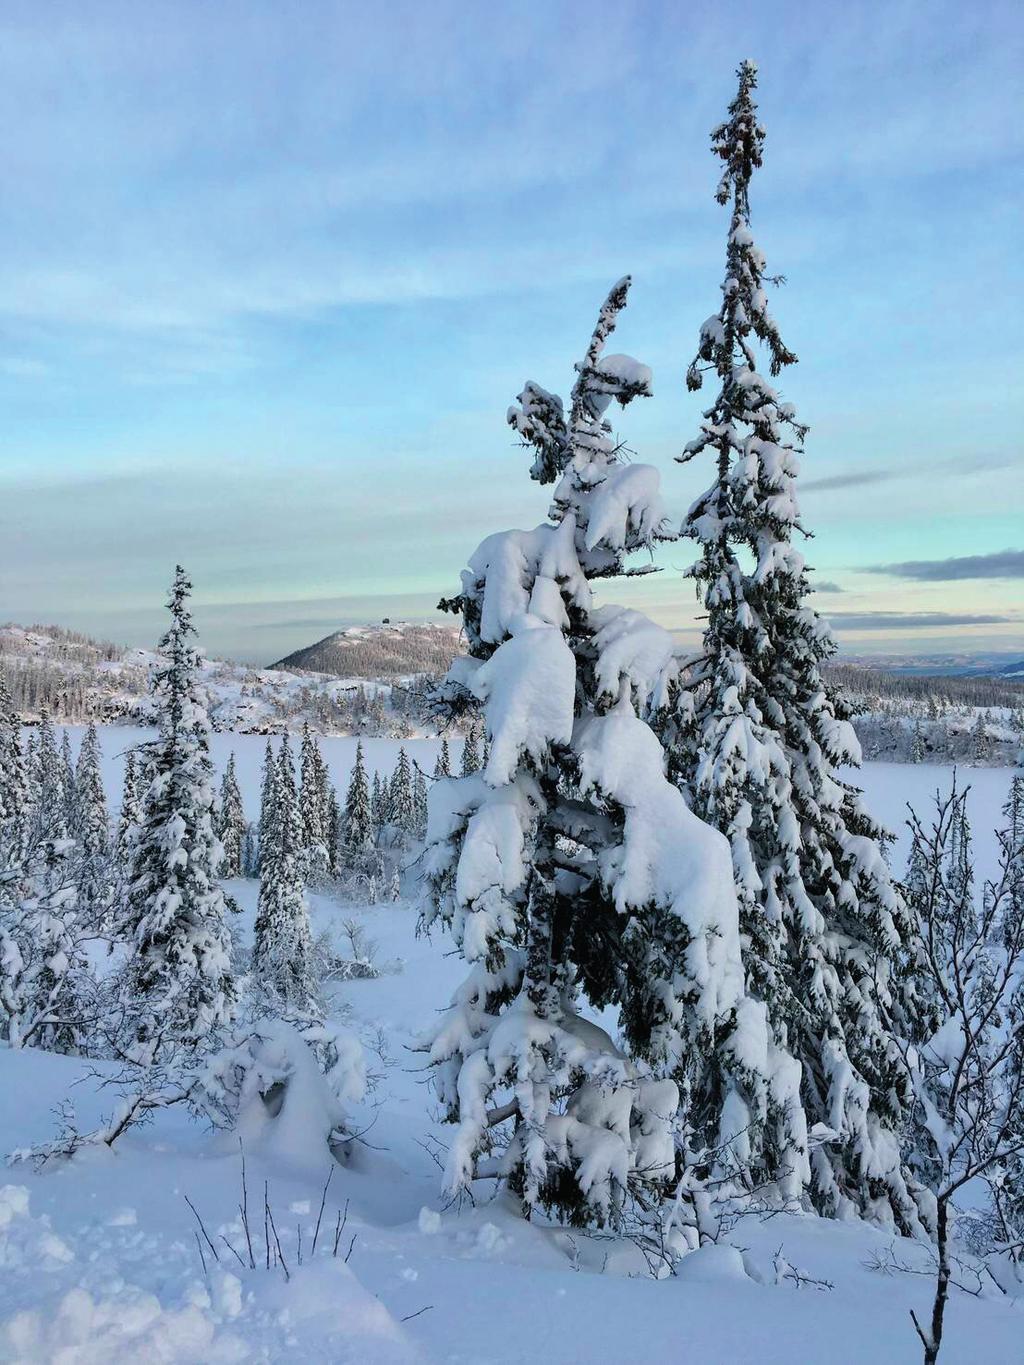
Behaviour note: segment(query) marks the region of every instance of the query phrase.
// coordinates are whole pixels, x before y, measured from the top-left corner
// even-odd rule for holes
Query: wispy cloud
[[[841,631],[903,630],[938,627],[989,625],[1012,622],[1015,618],[1007,615],[936,612],[875,611],[856,612],[833,611],[827,613],[828,620]]]
[[[869,485],[885,482],[897,476],[894,471],[861,471],[802,481],[799,485],[800,492],[841,489]]]
[[[838,490],[879,484],[897,480],[916,479],[929,472],[934,476],[939,474],[945,479],[958,476],[969,477],[1004,468],[1013,463],[1009,457],[996,455],[981,455],[926,461],[910,461],[888,468],[851,470],[834,475],[799,481],[800,492]]]
[[[1002,551],[981,555],[950,557],[945,559],[909,561],[871,566],[870,572],[918,581],[935,582],[990,578],[1000,579],[1013,578],[1024,578],[1024,550],[1007,549]]]
[[[815,591],[819,593],[834,594],[845,592],[844,590],[838,583],[827,580],[815,581],[813,585]]]

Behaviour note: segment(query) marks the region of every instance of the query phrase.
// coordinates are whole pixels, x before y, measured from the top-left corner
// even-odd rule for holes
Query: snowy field
[[[173,1361],[424,1362],[761,1362],[910,1363],[921,1359],[908,1310],[930,1305],[930,1280],[870,1268],[892,1239],[865,1226],[789,1216],[742,1220],[732,1232],[732,1247],[710,1247],[685,1259],[673,1279],[654,1283],[632,1245],[525,1222],[485,1188],[475,1206],[442,1210],[434,1151],[447,1139],[411,1044],[455,986],[463,970],[443,939],[417,939],[413,904],[351,905],[313,895],[314,928],[342,941],[352,919],[374,939],[381,978],[336,985],[332,1010],[360,1035],[368,1050],[373,1089],[355,1117],[363,1135],[331,1178],[316,1256],[309,1252],[327,1171],[322,1154],[297,1145],[246,1152],[249,1207],[261,1204],[265,1180],[289,1271],[243,1268],[226,1243],[242,1247],[238,1145],[171,1111],[124,1139],[115,1152],[38,1175],[23,1165],[8,1171],[0,1199],[0,1360],[23,1362]],[[53,1135],[56,1109],[70,1096],[83,1122],[109,1111],[113,1101],[81,1061],[50,1054],[0,1052],[0,1149],[7,1151]],[[1024,1360],[1024,1304],[956,1291],[951,1303],[942,1361],[999,1365]],[[869,763],[860,775],[871,809],[895,831],[901,831],[908,799],[922,810],[936,787],[948,787],[948,769]],[[1011,776],[1006,769],[967,770],[981,870],[992,863],[992,828]],[[218,769],[234,749],[249,819],[256,817],[264,738],[221,733],[213,738]],[[147,734],[113,726],[101,732],[108,793],[118,793],[125,749]],[[334,783],[343,794],[356,740],[321,740]],[[243,939],[251,934],[256,882],[228,884],[243,910],[236,928]],[[391,772],[400,743],[364,740],[368,769]],[[204,1273],[186,1194],[199,1212],[221,1259],[206,1246]],[[404,747],[429,774],[438,742],[413,739]],[[926,1266],[927,1250],[906,1242],[898,1251],[907,1264]],[[337,1259],[331,1253],[337,1215],[348,1206],[348,1219]],[[795,1283],[788,1266],[831,1287]],[[906,841],[902,833],[894,864],[901,872]]]

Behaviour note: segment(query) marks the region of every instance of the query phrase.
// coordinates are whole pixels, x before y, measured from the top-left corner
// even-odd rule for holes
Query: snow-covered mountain
[[[456,626],[444,624],[419,624],[386,620],[377,625],[354,626],[333,633],[307,647],[293,652],[272,666],[276,669],[299,669],[331,675],[335,677],[389,679],[418,674],[437,674],[445,672],[460,648],[460,631]]]

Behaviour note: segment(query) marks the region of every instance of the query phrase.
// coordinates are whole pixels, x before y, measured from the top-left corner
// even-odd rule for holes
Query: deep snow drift
[[[242,1192],[239,1145],[173,1109],[123,1140],[113,1154],[88,1156],[40,1174],[21,1164],[4,1172],[0,1194],[0,1360],[29,1362],[171,1361],[476,1362],[593,1362],[642,1358],[649,1362],[917,1362],[921,1353],[908,1313],[930,1303],[930,1279],[877,1270],[893,1239],[866,1226],[787,1216],[739,1221],[729,1241],[686,1257],[675,1278],[654,1283],[632,1244],[526,1223],[486,1185],[473,1205],[444,1209],[439,1193],[448,1129],[438,1123],[419,1055],[409,1050],[462,975],[441,939],[416,938],[413,904],[352,905],[313,895],[314,928],[344,945],[347,922],[356,922],[375,942],[380,978],[334,984],[332,1013],[363,1039],[372,1088],[354,1114],[361,1135],[334,1165],[315,1255],[310,1250],[330,1161],[316,1144],[253,1141],[246,1153],[246,1188],[258,1269],[249,1269],[238,1207]],[[6,1152],[53,1135],[58,1107],[70,1099],[83,1123],[110,1111],[115,1100],[85,1062],[38,1052],[0,1052],[0,1149]],[[949,1310],[944,1362],[1008,1362],[1024,1358],[1024,1309],[992,1290],[977,1297],[956,1290]],[[894,830],[901,829],[907,799],[922,809],[937,786],[948,787],[948,769],[868,764],[861,775],[871,808]],[[1011,774],[981,768],[961,775],[973,784],[972,817],[982,872],[992,863],[992,830]],[[234,748],[249,818],[255,818],[263,738],[219,733],[212,743],[218,769]],[[101,731],[108,792],[117,797],[122,752],[140,733],[116,726]],[[264,1180],[289,1275],[264,1265]],[[335,784],[344,789],[356,740],[321,741]],[[243,911],[235,927],[243,941],[250,936],[257,884],[228,883]],[[390,772],[399,746],[394,741],[364,740],[368,768]],[[430,772],[437,743],[411,740],[409,754]],[[898,1257],[923,1270],[927,1248],[900,1241]],[[220,1257],[215,1261],[184,1196],[193,1202]],[[337,1219],[348,1208],[337,1257],[332,1255]],[[894,865],[901,870],[907,840],[902,834]],[[833,1286],[798,1283],[793,1271]]]

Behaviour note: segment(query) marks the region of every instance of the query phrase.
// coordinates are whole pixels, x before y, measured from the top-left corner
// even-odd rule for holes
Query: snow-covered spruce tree
[[[442,738],[440,747],[433,774],[434,778],[452,777],[450,753],[447,738]]]
[[[29,1045],[67,1052],[78,1051],[87,1027],[83,1004],[92,993],[83,950],[83,933],[77,906],[75,846],[63,837],[63,806],[49,795],[47,808],[55,811],[55,832],[51,832],[48,819],[37,819],[39,770],[33,761],[31,776],[22,751],[20,721],[0,671],[0,1035],[13,1049]],[[57,757],[51,728],[45,747]]]
[[[15,878],[0,909],[0,1034],[12,1048],[33,1046],[69,1054],[82,1051],[90,1028],[94,985],[87,962],[86,945],[92,934],[93,920],[80,913],[76,881],[80,870],[72,840],[31,836],[23,848]]]
[[[417,839],[425,838],[428,804],[428,789],[427,780],[422,770],[416,764],[413,779],[414,834]]]
[[[29,776],[22,749],[20,718],[14,708],[2,669],[0,669],[0,907],[4,904],[8,891],[13,892],[26,838],[30,799]]]
[[[100,766],[100,749],[95,725],[90,723],[81,744],[75,770],[74,824],[71,831],[77,843],[77,879],[80,907],[84,915],[94,918],[103,911],[111,880],[110,851],[110,822]]]
[[[270,739],[266,743],[262,772],[261,798],[258,828],[258,845],[256,870],[258,875],[262,867],[262,850],[268,842],[269,832],[276,818],[275,804],[278,779],[278,767]]]
[[[331,783],[329,790],[327,829],[330,874],[332,878],[337,877],[341,867],[342,849],[343,814],[336,788]]]
[[[910,752],[910,760],[915,763],[924,762],[927,756],[927,751],[920,719],[915,719],[912,732]]]
[[[372,786],[371,799],[371,817],[374,839],[377,843],[387,819],[387,811],[388,803],[386,786],[381,779],[379,771],[375,770]]]
[[[219,810],[217,818],[217,833],[222,849],[222,860],[219,872],[222,877],[235,878],[243,876],[243,844],[246,832],[246,823],[240,790],[236,775],[234,751],[229,757],[221,782]]]
[[[918,1208],[900,1163],[898,1138],[909,1099],[908,1079],[895,1041],[901,1022],[899,964],[907,938],[908,920],[883,856],[887,837],[865,812],[857,789],[838,775],[842,765],[859,763],[860,753],[846,710],[822,679],[822,666],[835,649],[828,628],[808,605],[809,575],[792,539],[801,529],[794,487],[805,428],[757,369],[756,342],[764,346],[772,376],[795,361],[767,307],[765,260],[750,231],[749,188],[752,172],[761,165],[764,130],[756,119],[754,63],[743,62],[728,119],[712,133],[712,148],[725,164],[716,199],[731,209],[721,307],[701,328],[699,351],[687,374],[688,388],[698,390],[711,370],[719,387],[698,435],[679,457],[684,463],[710,451],[716,460],[715,480],[690,510],[683,530],[700,548],[691,572],[708,612],[702,647],[681,697],[677,730],[671,740],[673,770],[696,812],[730,838],[740,909],[748,993],[767,1008],[775,1048],[802,1065],[801,1099],[809,1127],[836,1136],[814,1148],[809,1192],[816,1208],[830,1215],[852,1208],[909,1231],[918,1226]],[[761,1139],[761,1176],[798,1161],[802,1121],[778,1095]]]
[[[351,871],[360,871],[369,851],[373,847],[374,835],[370,793],[365,766],[361,740],[357,745],[355,759],[346,796],[342,840],[344,865]]]
[[[330,861],[327,830],[329,811],[329,799],[327,771],[315,739],[310,731],[307,721],[303,726],[300,763],[301,785],[298,796],[303,845],[303,874],[307,884],[316,887],[323,887],[329,879]]]
[[[715,1089],[714,1115],[702,1111],[703,1137],[735,1136],[747,1122],[728,1046],[717,1047],[741,1008],[742,979],[736,906],[726,841],[694,818],[665,774],[663,749],[634,706],[647,707],[673,665],[672,640],[638,613],[594,605],[590,581],[622,573],[628,553],[649,548],[663,532],[657,472],[623,460],[605,411],[650,392],[650,370],[629,357],[602,353],[628,293],[628,277],[610,292],[578,372],[568,421],[559,398],[529,383],[508,419],[537,452],[531,476],[556,486],[548,525],[491,535],[473,554],[458,596],[442,605],[461,612],[471,655],[455,662],[443,687],[455,716],[480,702],[491,751],[485,770],[434,782],[430,793],[423,926],[446,923],[469,966],[469,975],[427,1043],[441,1100],[457,1129],[445,1173],[445,1188],[455,1195],[486,1175],[504,1179],[529,1211],[540,1203],[575,1222],[616,1220],[626,1189],[657,1199],[676,1174],[674,1135],[680,1088],[637,1060],[673,1073],[701,1100]],[[605,1032],[579,1014],[581,992],[595,1005],[618,1004],[635,1060],[622,1055]],[[766,1046],[756,1017],[746,1020],[745,1051]]]
[[[119,862],[123,865],[130,865],[132,843],[141,821],[142,811],[142,800],[147,784],[145,778],[145,760],[137,755],[135,748],[129,748],[126,757],[123,779],[121,803],[115,836],[115,845]]]
[[[280,743],[273,803],[274,817],[266,832],[260,867],[260,888],[254,932],[252,971],[255,986],[277,1009],[302,1016],[318,1012],[318,993],[313,974],[312,941],[304,883],[304,833],[299,807],[290,745],[286,733]]]
[[[36,743],[33,756],[31,783],[33,800],[32,819],[33,833],[36,838],[65,839],[68,835],[67,806],[67,788],[62,757],[48,711],[45,707],[41,709]]]
[[[123,1016],[118,1048],[127,1060],[144,1067],[170,1065],[211,1044],[232,1013],[235,992],[229,964],[230,941],[225,900],[215,878],[221,855],[214,829],[213,771],[208,749],[209,719],[196,679],[200,660],[190,641],[195,632],[188,605],[192,583],[178,565],[167,603],[172,622],[158,645],[163,657],[151,680],[159,733],[150,750],[150,781],[143,799],[141,822],[134,841],[123,933],[130,950],[119,981],[119,1001]]]
[[[466,733],[461,758],[461,775],[466,776],[480,769],[480,757],[478,741],[478,725],[473,721],[469,726]]]
[[[401,835],[414,835],[416,823],[415,819],[414,796],[411,766],[404,746],[399,749],[398,759],[389,784],[387,820]]]
[[[65,807],[65,822],[69,832],[74,829],[77,796],[75,768],[69,731],[65,728],[62,734],[60,750],[60,765]]]

